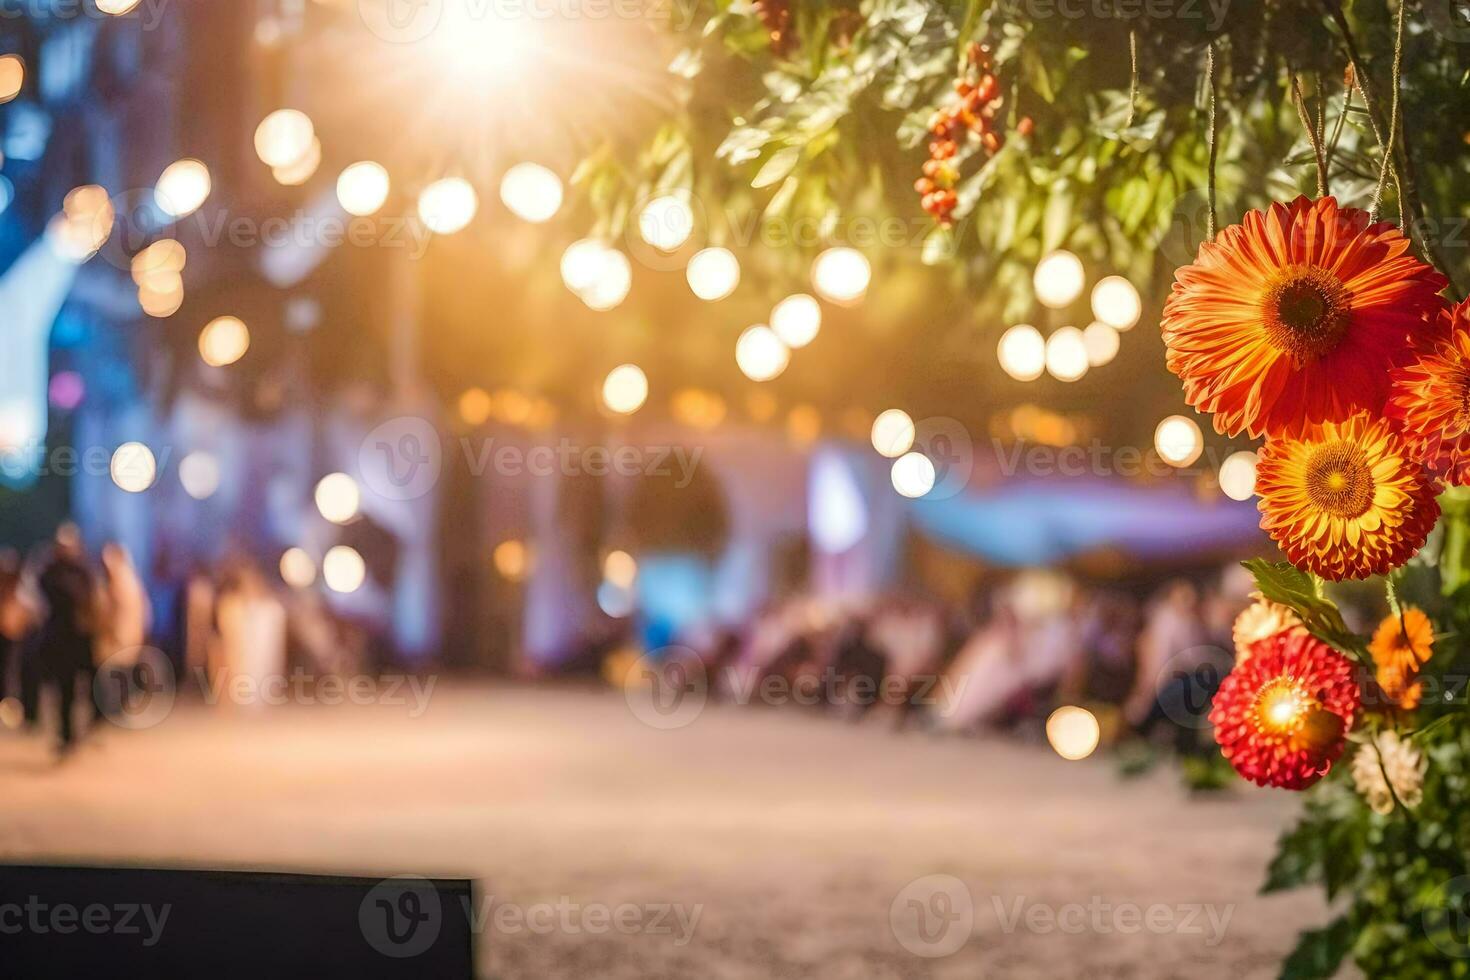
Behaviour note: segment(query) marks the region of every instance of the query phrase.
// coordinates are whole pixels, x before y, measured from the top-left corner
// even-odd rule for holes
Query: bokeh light
[[[544,166],[529,161],[512,166],[503,176],[500,186],[501,200],[512,213],[523,220],[534,223],[542,223],[552,218],[560,209],[563,199],[563,185],[559,176]]]
[[[0,57],[0,104],[14,100],[20,93],[24,85],[25,77],[25,61],[17,54],[7,54]]]
[[[590,286],[581,292],[580,296],[586,306],[596,311],[608,311],[621,304],[631,289],[631,266],[627,257],[623,252],[613,249],[604,249],[595,265],[596,277]]]
[[[458,412],[462,421],[471,426],[478,426],[483,424],[490,418],[493,408],[493,401],[488,392],[479,387],[473,387],[464,391],[460,396],[458,402]]]
[[[376,213],[386,203],[391,187],[391,179],[386,169],[380,164],[373,161],[360,161],[345,168],[339,176],[336,189],[339,202],[348,215],[366,217]]]
[[[321,571],[323,580],[329,589],[340,594],[350,594],[361,588],[366,578],[366,565],[360,553],[347,545],[337,545],[328,550],[323,559]]]
[[[154,190],[155,201],[164,213],[175,218],[185,217],[197,211],[208,198],[212,190],[212,181],[208,166],[196,159],[182,159],[168,166],[159,177]]]
[[[686,270],[686,278],[691,289],[698,298],[708,301],[718,301],[730,295],[736,288],[740,280],[740,268],[738,260],[732,252],[722,247],[711,247],[699,251],[691,258]]]
[[[147,446],[140,442],[131,441],[122,444],[115,451],[111,458],[109,470],[112,481],[118,488],[130,493],[140,493],[146,491],[154,484],[157,474],[157,464],[155,456]]]
[[[500,542],[492,552],[492,562],[497,572],[506,580],[512,582],[522,581],[530,571],[533,560],[532,552],[528,545],[516,538]]]
[[[1090,366],[1088,352],[1083,332],[1072,326],[1064,326],[1055,331],[1046,341],[1045,358],[1047,372],[1059,381],[1070,382],[1078,380],[1086,374]]]
[[[1096,717],[1085,708],[1070,705],[1057,708],[1048,718],[1045,726],[1048,742],[1058,755],[1069,761],[1077,761],[1087,758],[1095,751],[1100,741],[1101,729]]]
[[[315,563],[307,552],[298,546],[287,549],[282,555],[279,564],[279,569],[282,580],[289,586],[299,589],[309,588],[315,581],[317,576],[317,569]]]
[[[319,168],[322,161],[322,146],[319,139],[313,138],[309,144],[306,152],[288,164],[271,168],[273,177],[282,186],[300,186],[312,178]]]
[[[223,367],[234,363],[244,356],[250,345],[250,332],[242,320],[232,316],[222,316],[211,321],[201,331],[199,339],[200,354],[205,363],[213,367]]]
[[[814,262],[812,270],[812,282],[818,294],[832,302],[840,304],[850,304],[860,300],[865,294],[871,281],[871,267],[869,261],[860,251],[847,247],[835,247],[822,252]]]
[[[1258,458],[1256,453],[1251,451],[1239,451],[1228,456],[1221,464],[1218,475],[1218,479],[1222,492],[1229,498],[1239,501],[1249,500],[1255,493],[1256,474]]]
[[[1080,259],[1070,251],[1058,250],[1044,256],[1035,269],[1033,282],[1037,300],[1046,306],[1053,308],[1066,307],[1076,300],[1085,285],[1085,273]]]
[[[195,500],[205,500],[212,496],[218,489],[221,479],[221,469],[218,459],[210,453],[203,451],[195,451],[184,456],[180,462],[178,473],[180,481],[186,493]]]
[[[871,441],[873,448],[883,456],[894,458],[902,456],[912,448],[916,434],[914,422],[907,413],[899,409],[888,409],[879,414],[873,423],[871,430]]]
[[[1011,377],[1020,381],[1031,381],[1040,377],[1046,371],[1046,341],[1038,329],[1028,323],[1010,327],[1002,336],[998,344],[998,356],[1001,367]]]
[[[676,251],[687,242],[693,233],[694,217],[691,207],[684,196],[675,194],[665,194],[650,200],[638,214],[638,231],[644,241],[658,249],[668,252]]]
[[[622,589],[630,589],[636,580],[637,572],[637,562],[628,552],[621,550],[613,550],[606,555],[603,564],[604,579]]]
[[[1089,364],[1095,368],[1111,362],[1119,352],[1121,341],[1117,330],[1108,324],[1100,321],[1094,321],[1083,332],[1083,340]]]
[[[257,155],[262,162],[273,168],[287,167],[305,157],[311,150],[315,134],[314,123],[305,113],[294,109],[280,109],[266,116],[258,126],[255,133],[254,144]]]
[[[437,181],[424,188],[419,197],[418,213],[425,226],[435,233],[447,235],[456,233],[469,225],[478,211],[478,197],[474,189],[466,180],[456,177],[449,177]]]
[[[937,476],[936,469],[932,461],[921,452],[909,452],[894,460],[890,473],[891,482],[895,490],[903,496],[910,498],[921,498],[933,490]]]
[[[322,517],[335,524],[347,524],[359,515],[361,503],[361,492],[355,480],[346,473],[336,472],[323,477],[315,487],[314,500],[318,510]]]
[[[97,8],[102,13],[113,16],[123,16],[138,6],[141,0],[95,0]]]
[[[1181,415],[1174,415],[1163,419],[1155,429],[1154,446],[1160,458],[1173,467],[1186,467],[1197,461],[1203,450],[1203,436],[1199,425],[1193,420]]]
[[[1091,294],[1091,308],[1096,319],[1120,331],[1131,329],[1138,321],[1141,315],[1141,302],[1137,289],[1125,278],[1118,276],[1108,276],[1097,282]]]
[[[642,369],[633,364],[623,364],[613,369],[605,378],[602,389],[603,404],[612,412],[625,415],[634,413],[645,403],[649,391],[647,378]]]
[[[754,381],[761,382],[773,380],[784,372],[790,361],[790,350],[768,326],[756,325],[745,330],[737,340],[735,355],[738,367],[745,376]]]
[[[789,348],[798,349],[807,346],[818,335],[822,320],[822,311],[816,299],[808,294],[798,293],[781,300],[772,310],[770,327]]]

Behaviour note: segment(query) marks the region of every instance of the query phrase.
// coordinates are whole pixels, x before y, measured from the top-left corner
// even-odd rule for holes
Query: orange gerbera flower
[[[1303,790],[1319,780],[1344,751],[1346,733],[1352,728],[1362,702],[1351,661],[1302,629],[1277,633],[1255,644],[1251,658],[1228,673],[1215,696],[1209,717],[1222,753],[1241,776],[1261,785]]]
[[[1438,295],[1447,280],[1412,254],[1410,241],[1391,223],[1370,224],[1367,212],[1339,207],[1334,197],[1311,200],[1301,196],[1289,205],[1274,204],[1268,212],[1253,211],[1201,247],[1195,262],[1179,270],[1161,322],[1168,368],[1181,378],[1189,405],[1214,414],[1218,432],[1300,436],[1311,425],[1346,419],[1360,411],[1382,412],[1390,389],[1387,369],[1408,360],[1410,338],[1426,330],[1424,320],[1443,304]]]
[[[1312,430],[1305,439],[1268,439],[1259,453],[1256,484],[1263,526],[1294,565],[1335,581],[1384,573],[1403,564],[1421,547],[1438,519],[1437,484],[1418,462],[1414,461],[1388,421],[1361,414],[1340,423],[1327,423]]]
[[[1422,697],[1422,683],[1417,678],[1422,665],[1428,661],[1433,651],[1434,634],[1433,625],[1426,614],[1416,607],[1404,607],[1402,616],[1390,615],[1383,620],[1375,632],[1369,647],[1375,666],[1376,680],[1386,696],[1399,707],[1410,710],[1418,706]]]
[[[1439,319],[1440,331],[1436,332],[1411,363],[1393,372],[1391,393],[1387,414],[1401,421],[1405,438],[1415,456],[1453,485],[1470,485],[1470,299],[1451,310],[1444,310]]]

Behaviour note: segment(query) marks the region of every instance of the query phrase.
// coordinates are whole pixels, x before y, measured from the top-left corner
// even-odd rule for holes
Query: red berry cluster
[[[791,0],[756,0],[753,4],[754,11],[769,34],[771,49],[779,56],[784,56],[790,53],[795,44],[795,34],[792,28],[792,17]]]
[[[1005,143],[998,116],[1003,101],[998,78],[993,74],[989,46],[973,41],[968,45],[966,61],[954,85],[958,98],[951,104],[935,113],[928,128],[933,138],[929,144],[930,158],[922,165],[923,176],[915,182],[915,190],[920,194],[923,208],[943,227],[950,227],[957,200],[955,185],[959,176],[957,156],[962,145],[976,140],[987,155],[995,154]],[[1023,136],[1030,136],[1032,121],[1027,117],[1020,121],[1016,130]]]

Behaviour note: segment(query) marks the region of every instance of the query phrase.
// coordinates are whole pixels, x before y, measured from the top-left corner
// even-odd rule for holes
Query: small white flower
[[[1375,812],[1386,815],[1394,809],[1395,797],[1408,808],[1415,808],[1422,800],[1422,789],[1427,763],[1419,751],[1391,730],[1378,734],[1374,743],[1361,745],[1353,757],[1351,771],[1356,788]]]

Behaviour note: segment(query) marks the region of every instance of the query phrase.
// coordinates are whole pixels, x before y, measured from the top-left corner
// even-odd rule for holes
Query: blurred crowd
[[[127,549],[116,543],[105,543],[95,561],[87,552],[77,528],[68,524],[59,529],[54,539],[24,557],[0,551],[0,726],[39,729],[45,704],[52,704],[57,748],[63,755],[77,745],[80,721],[91,726],[128,710],[127,699],[137,690],[187,677],[204,689],[218,692],[235,677],[262,681],[296,667],[322,675],[351,673],[369,658],[374,634],[370,625],[348,620],[327,607],[317,591],[285,588],[246,557],[234,556],[211,568],[197,567],[182,577],[171,596],[150,595]],[[160,606],[170,611],[170,622],[155,622],[154,611]]]

